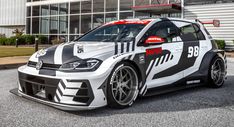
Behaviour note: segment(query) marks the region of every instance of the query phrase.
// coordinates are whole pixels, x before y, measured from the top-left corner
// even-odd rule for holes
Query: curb
[[[0,65],[0,70],[11,69],[15,69],[21,66],[27,64],[25,63],[14,63],[16,64],[12,64]]]

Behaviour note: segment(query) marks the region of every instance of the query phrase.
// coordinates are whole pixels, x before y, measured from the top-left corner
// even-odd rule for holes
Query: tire
[[[210,65],[209,72],[209,86],[214,88],[218,88],[222,86],[223,86],[225,78],[225,64],[222,58],[221,58],[217,56],[213,58]]]
[[[107,102],[109,107],[114,108],[122,109],[123,108],[130,107],[138,96],[138,88],[139,84],[137,72],[134,66],[126,62],[122,62],[124,63],[117,64],[110,75],[108,80],[107,91]]]

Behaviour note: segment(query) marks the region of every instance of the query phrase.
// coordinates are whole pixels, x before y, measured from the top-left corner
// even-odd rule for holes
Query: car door
[[[145,34],[143,38],[145,39],[148,37],[152,36],[156,36],[161,38],[165,41],[160,45],[151,45],[143,48],[146,50],[146,58],[145,58],[147,62],[146,67],[146,82],[147,88],[152,88],[169,84],[173,83],[177,81],[182,78],[183,78],[183,72],[179,71],[175,68],[172,67],[176,65],[177,65],[181,57],[181,56],[183,49],[183,43],[180,38],[178,28],[170,21],[162,21],[153,25]]]
[[[208,42],[207,44],[205,37],[200,29],[198,25],[190,22],[180,21],[174,21],[174,24],[179,28],[180,32],[180,37],[183,42],[183,51],[181,57],[181,59],[177,67],[179,69],[184,71],[184,76],[182,77],[186,77],[194,73],[199,70],[200,65],[203,58],[205,54],[209,49],[209,46],[207,46]]]

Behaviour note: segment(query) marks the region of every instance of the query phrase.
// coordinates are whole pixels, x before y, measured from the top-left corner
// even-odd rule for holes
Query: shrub
[[[7,38],[5,37],[0,37],[0,45],[5,45],[5,44],[7,40]]]
[[[5,44],[6,45],[15,45],[16,43],[16,37],[12,36],[14,37],[7,38]]]
[[[35,36],[31,35],[23,35],[22,38],[23,38],[25,42],[23,43],[30,45],[30,44],[34,44],[35,42]]]
[[[223,40],[215,40],[216,43],[219,49],[225,49],[225,41]]]
[[[18,39],[18,43],[17,41],[18,45],[25,45],[26,43],[24,36],[19,36]],[[16,38],[16,37],[15,36],[15,38]]]
[[[48,38],[46,36],[42,35],[38,35],[38,40],[40,44],[47,44],[48,42]]]

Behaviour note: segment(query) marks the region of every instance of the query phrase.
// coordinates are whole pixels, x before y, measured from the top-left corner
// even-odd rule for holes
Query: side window
[[[148,30],[140,41],[140,44],[143,44],[146,39],[151,36],[157,36],[163,38],[165,41],[165,43],[175,42],[178,41],[177,38],[179,35],[177,27],[175,27],[175,26],[172,22],[168,21],[163,21],[159,22],[154,25]]]
[[[197,34],[198,41],[199,40],[206,40],[204,35],[197,24],[193,24],[194,27]]]
[[[180,24],[181,24],[179,28],[180,28],[181,36],[182,40],[187,41],[194,41],[201,40],[205,40],[205,36],[204,35],[197,24],[195,24],[184,22],[180,22]]]
[[[196,31],[193,26],[193,25],[189,23],[190,24],[185,25],[181,27],[180,26],[181,36],[182,40],[187,41],[194,41],[198,40],[197,37],[198,39],[196,32]]]

